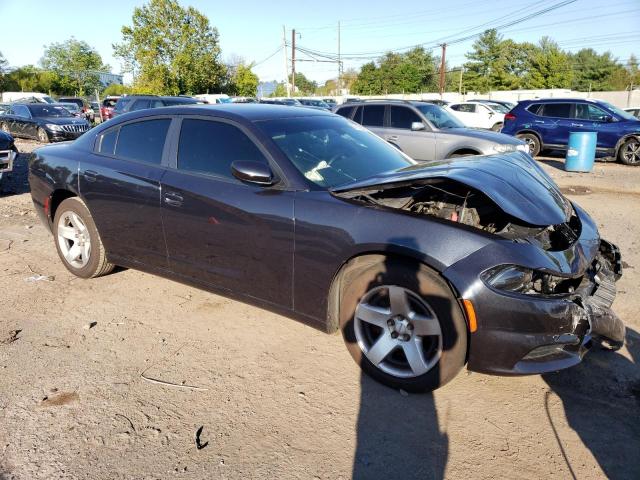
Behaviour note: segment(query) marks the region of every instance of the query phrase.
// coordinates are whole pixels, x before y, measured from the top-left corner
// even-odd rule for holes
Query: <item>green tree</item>
[[[124,85],[112,83],[103,90],[102,95],[103,97],[109,96],[119,96],[125,94],[131,93],[131,89]]]
[[[621,90],[627,87],[630,82],[629,75],[629,71],[622,66],[612,55],[610,51],[599,55],[595,50],[589,48],[585,48],[570,56],[571,62],[574,72],[574,76],[572,88],[582,91],[595,90],[593,91]]]
[[[115,56],[124,59],[126,71],[134,73],[134,88],[138,91],[160,94],[192,94],[222,91],[225,74],[225,67],[220,61],[219,35],[217,29],[210,25],[208,18],[193,7],[182,8],[176,0],[151,0],[147,4],[135,9],[132,18],[132,26],[123,26],[122,31],[124,42],[114,45]]]
[[[90,93],[96,88],[100,87],[99,72],[109,70],[108,66],[104,65],[100,56],[87,42],[77,40],[73,37],[66,41],[59,43],[53,43],[46,47],[40,63],[44,69],[55,73],[58,78],[50,76],[49,80],[51,84],[57,84],[61,92],[80,95]]]
[[[318,86],[317,82],[308,80],[305,75],[300,72],[296,72],[295,79],[295,86],[296,90],[295,94],[304,95],[310,95],[314,94]],[[292,77],[293,76],[289,75],[289,82],[292,83]]]
[[[534,52],[530,55],[528,72],[524,83],[526,88],[542,89],[553,88],[570,88],[572,83],[573,71],[569,54],[561,50],[556,42],[548,37],[543,37]]]
[[[6,90],[7,81],[6,74],[8,66],[8,62],[2,53],[1,51],[0,53],[0,91],[2,91]]]
[[[287,96],[287,92],[285,83],[283,82],[279,82],[274,90],[269,96],[272,97],[283,97]]]
[[[259,77],[251,70],[252,66],[241,64],[236,67],[231,80],[234,95],[243,96],[256,96],[259,82]]]

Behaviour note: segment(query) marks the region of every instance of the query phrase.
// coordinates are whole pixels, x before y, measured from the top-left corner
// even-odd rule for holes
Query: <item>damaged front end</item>
[[[624,343],[625,326],[611,309],[616,293],[615,284],[622,274],[620,252],[615,245],[600,239],[596,226],[586,213],[566,199],[552,180],[530,159],[516,153],[502,156],[482,157],[420,165],[333,191],[339,197],[384,208],[392,208],[410,215],[425,216],[440,222],[450,222],[465,230],[477,230],[495,238],[496,242],[451,266],[442,273],[459,293],[460,298],[474,302],[479,328],[470,338],[469,369],[502,374],[529,374],[561,369],[578,363],[595,338],[611,349],[620,348]]]

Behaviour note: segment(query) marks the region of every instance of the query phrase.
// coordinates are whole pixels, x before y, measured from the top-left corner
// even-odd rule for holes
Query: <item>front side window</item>
[[[167,119],[157,119],[140,121],[123,125],[120,129],[115,149],[115,155],[119,157],[155,164],[160,164],[162,160],[162,155],[167,133],[171,120]]]
[[[417,107],[432,125],[439,129],[456,128],[464,128],[465,126],[460,120],[446,110],[434,104],[422,104]]]
[[[582,103],[578,103],[576,106],[576,111],[575,118],[588,120],[593,121],[606,121],[606,117],[610,116],[608,113],[596,106],[591,104]]]
[[[570,118],[571,114],[571,103],[548,103],[543,106],[542,112],[542,116],[546,117],[563,118]]]
[[[363,107],[362,125],[366,126],[379,127],[384,127],[384,117],[385,105],[368,105]]]
[[[420,117],[413,111],[410,108],[401,106],[390,106],[390,127],[400,129],[411,129],[412,123],[417,122],[421,122]]]
[[[193,119],[183,119],[178,149],[177,168],[183,170],[204,173],[227,178],[234,179],[231,170],[231,164],[235,161],[252,161],[268,163],[266,158],[249,137],[238,128],[230,124],[216,121]]]

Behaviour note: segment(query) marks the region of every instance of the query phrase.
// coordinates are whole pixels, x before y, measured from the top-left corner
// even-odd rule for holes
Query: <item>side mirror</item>
[[[606,115],[603,117],[603,121],[607,123],[610,123],[615,121],[614,117],[610,115]]]
[[[411,125],[411,130],[414,131],[419,131],[424,130],[426,129],[425,125],[421,122],[412,122]]]
[[[268,165],[264,163],[252,161],[234,161],[231,166],[232,174],[241,181],[263,185],[273,185],[274,181],[274,177],[273,173]]]

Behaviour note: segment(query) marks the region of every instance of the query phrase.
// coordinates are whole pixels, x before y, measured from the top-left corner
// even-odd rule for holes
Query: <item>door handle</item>
[[[182,196],[174,192],[169,192],[164,195],[164,199],[165,203],[171,206],[178,207],[182,206],[183,198]]]
[[[395,135],[391,135],[393,136],[389,136],[388,135],[387,140],[393,140],[395,141],[399,139],[399,136]]]
[[[583,125],[584,124],[576,123],[571,123],[571,126],[574,127],[582,127]]]
[[[91,182],[95,182],[97,179],[98,173],[94,171],[90,170],[86,170],[83,174],[84,177],[86,181]]]

